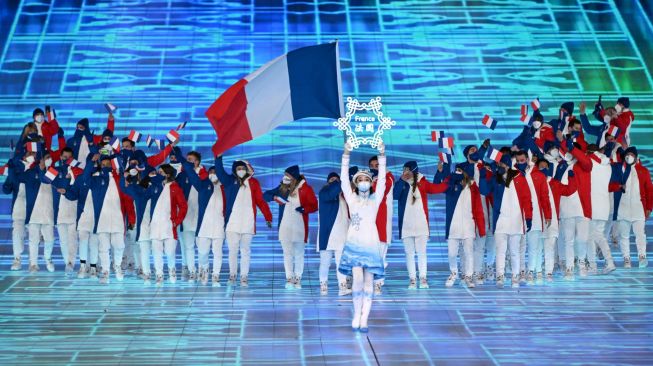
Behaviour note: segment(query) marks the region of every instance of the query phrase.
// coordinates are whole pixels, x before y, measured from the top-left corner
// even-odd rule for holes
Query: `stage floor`
[[[293,291],[283,289],[284,278],[280,250],[271,256],[254,256],[249,289],[226,287],[224,277],[220,288],[180,282],[160,288],[144,285],[130,275],[121,283],[112,278],[110,285],[102,286],[93,280],[66,279],[62,272],[30,274],[8,271],[10,257],[2,256],[0,276],[1,301],[0,364],[153,364],[321,365],[326,364],[350,365],[535,364],[650,364],[653,359],[653,269],[618,270],[611,275],[590,277],[570,282],[559,280],[552,285],[497,289],[491,284],[470,290],[462,286],[446,289],[443,285],[447,273],[444,263],[435,255],[431,256],[431,290],[407,290],[403,260],[396,249],[391,254],[390,270],[385,293],[374,301],[367,336],[350,331],[351,302],[349,297],[338,297],[333,271],[329,296],[320,296],[317,275],[317,255],[308,252],[304,289]]]

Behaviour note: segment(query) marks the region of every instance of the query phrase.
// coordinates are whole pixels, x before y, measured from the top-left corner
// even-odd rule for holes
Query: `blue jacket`
[[[135,206],[136,220],[136,236],[135,241],[139,241],[140,237],[140,233],[141,225],[145,212],[147,204],[150,199],[150,195],[151,191],[149,189],[142,186],[140,184],[134,183],[127,185],[124,175],[121,175],[120,183],[120,187],[123,192],[132,198]]]
[[[319,250],[326,250],[331,232],[335,223],[339,209],[340,202],[339,201],[340,195],[342,191],[340,181],[336,181],[331,183],[330,183],[321,188],[318,194],[319,220]]]
[[[586,114],[580,114],[580,120],[582,125],[583,131],[587,134],[592,135],[597,137],[596,144],[599,145],[602,139],[602,136],[608,131],[609,125],[603,121],[601,121],[601,125],[594,126],[590,124],[590,122]]]
[[[193,164],[189,163],[185,160],[182,160],[183,171],[185,179],[184,180],[190,182],[188,192],[190,192],[190,186],[194,187],[198,193],[198,217],[197,226],[195,229],[196,233],[199,233],[201,227],[208,203],[215,190],[215,185],[207,178],[202,180],[199,175],[195,172]],[[225,205],[224,189],[222,185],[219,194],[223,194],[223,206]],[[186,190],[181,186],[187,199],[189,193],[186,193]],[[225,207],[223,207],[223,215],[224,215],[224,211]]]
[[[115,179],[116,186],[119,187],[119,181],[112,172],[107,173],[101,170],[97,175],[92,174],[94,170],[96,170],[94,162],[91,160],[93,156],[92,153],[88,155],[86,165],[83,173],[81,179],[87,182],[92,195],[94,210],[94,219],[95,219],[93,232],[96,233],[104,201],[109,185],[109,179]],[[123,170],[121,166],[118,174],[122,174]]]
[[[496,224],[499,218],[501,210],[502,200],[504,192],[507,187],[503,184],[498,183],[495,175],[493,175],[489,178],[480,180],[479,190],[482,195],[487,196],[493,193],[493,222],[491,227],[496,231]],[[525,176],[520,172],[514,177],[510,183],[515,186],[516,191],[523,218],[528,222],[532,219],[532,199],[538,199],[535,197],[531,198],[530,189],[528,186]]]
[[[20,171],[24,170],[24,165],[18,160],[13,158],[8,161],[7,165],[7,169],[8,174],[6,179],[3,185],[2,190],[4,194],[12,194],[11,212],[13,212],[14,205],[18,194],[19,188],[19,183],[17,180],[17,169]],[[15,166],[16,162],[22,166],[17,168]]]
[[[14,164],[14,177],[12,185],[14,186],[17,192],[20,184],[23,183],[25,187],[26,201],[26,213],[25,224],[29,224],[32,212],[33,212],[41,184],[50,184],[44,177],[44,172],[39,168],[38,163],[34,163],[31,168],[25,169],[24,165],[20,160],[16,160]]]
[[[288,200],[289,194],[289,192],[288,192],[284,194],[280,191],[279,186],[276,187],[270,190],[264,192],[263,195],[265,201],[270,202],[274,200],[274,196],[277,196],[283,198],[284,200]],[[278,221],[277,225],[280,226],[285,208],[286,205],[280,204],[278,210]]]
[[[57,176],[51,183],[53,196],[53,200],[54,218],[55,225],[57,224],[59,205],[62,195],[56,189],[62,188],[66,190],[67,193],[71,188],[71,179],[66,177],[68,173],[69,166],[61,161],[54,167],[58,172]],[[65,199],[65,193],[64,196]]]

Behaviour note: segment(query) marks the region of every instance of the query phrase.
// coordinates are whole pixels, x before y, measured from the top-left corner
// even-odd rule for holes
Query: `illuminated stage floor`
[[[249,289],[225,287],[215,288],[181,282],[161,288],[145,287],[133,277],[102,287],[92,280],[65,279],[61,272],[52,274],[42,271],[35,275],[7,271],[9,258],[3,257],[0,278],[2,326],[0,330],[0,364],[17,364],[184,364],[311,365],[334,364],[344,365],[541,364],[649,364],[653,358],[653,291],[653,270],[620,269],[612,275],[565,282],[561,280],[550,286],[536,286],[499,290],[490,284],[471,290],[460,286],[444,289],[445,266],[432,255],[431,290],[406,290],[405,271],[399,252],[394,252],[385,294],[375,300],[370,321],[370,333],[366,336],[352,333],[349,327],[351,306],[350,298],[337,297],[334,278],[329,296],[320,296],[317,278],[317,258],[311,252],[303,290],[284,291],[281,255],[275,252],[273,256],[255,258]]]

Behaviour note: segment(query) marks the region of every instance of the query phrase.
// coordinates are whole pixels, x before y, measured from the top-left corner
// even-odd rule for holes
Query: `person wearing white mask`
[[[253,237],[256,232],[256,207],[263,213],[268,228],[272,227],[272,215],[268,205],[263,197],[259,182],[249,173],[245,162],[238,160],[233,162],[230,174],[225,171],[223,164],[222,155],[218,155],[215,162],[216,175],[224,187],[226,200],[225,219],[225,234],[229,252],[229,276],[228,285],[235,285],[238,269],[238,258],[239,250],[241,255],[240,278],[241,287],[248,287],[248,280],[251,250],[250,246]]]
[[[379,153],[378,158],[379,162],[377,186],[378,195],[372,189],[372,174],[366,170],[359,170],[353,177],[354,188],[352,188],[348,180],[341,180],[341,190],[348,205],[351,219],[343,252],[338,269],[341,274],[353,276],[352,292],[353,302],[353,317],[351,325],[354,332],[368,333],[368,319],[372,304],[373,290],[373,280],[384,276],[384,267],[376,222],[379,207],[383,201],[386,182],[386,167],[385,146],[381,143],[378,147]],[[349,168],[351,145],[346,142],[342,159],[340,176],[347,177]]]
[[[619,244],[624,260],[624,268],[631,268],[630,247],[630,230],[634,233],[640,269],[647,267],[645,222],[653,209],[653,186],[649,170],[639,161],[637,147],[631,146],[624,151],[624,164],[614,164],[611,179],[610,190],[614,192],[614,217],[617,221],[618,228]]]

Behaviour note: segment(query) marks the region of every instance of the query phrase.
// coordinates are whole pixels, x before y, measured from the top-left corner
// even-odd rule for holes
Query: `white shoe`
[[[348,288],[346,282],[344,283],[340,283],[339,285],[339,289],[338,296],[346,296],[352,293],[352,290]]]
[[[585,263],[581,263],[580,266],[579,271],[579,275],[582,277],[587,277],[588,273],[587,267]]]
[[[382,285],[384,285],[380,282],[378,282],[374,284],[374,294],[375,296],[379,296],[382,295]]]
[[[240,285],[240,286],[245,288],[248,287],[248,277],[246,276],[242,276],[241,274]],[[298,288],[301,288],[301,285],[299,285],[300,287]]]
[[[116,279],[119,281],[123,281],[124,277],[124,274],[122,269],[121,266],[115,266],[114,270],[115,272]]]
[[[631,260],[630,257],[625,257],[624,260],[624,268],[632,268]]]
[[[536,281],[534,282],[538,285],[542,285],[544,281],[543,280],[543,274],[542,272],[538,272],[536,276]]]
[[[229,286],[234,286],[236,282],[236,274],[230,274],[229,277],[227,284]]]
[[[219,275],[217,274],[213,274],[212,277],[212,286],[215,287],[221,287],[221,285],[219,281]]]
[[[552,273],[548,273],[546,276],[546,282],[548,283],[552,283],[554,278]]]
[[[88,272],[88,268],[86,263],[81,263],[80,266],[77,276],[78,279],[85,279]]]
[[[101,275],[99,281],[100,284],[108,284],[109,282],[109,272],[107,271],[103,271]]]
[[[294,289],[294,279],[291,278],[287,278],[285,285],[285,289],[288,290]]]
[[[174,268],[170,268],[168,271],[169,281],[171,284],[175,284],[177,280],[176,269]]]
[[[190,271],[188,277],[187,276],[187,281],[188,283],[192,283],[196,281],[197,276],[196,272],[192,271]]]
[[[533,285],[534,283],[535,277],[533,271],[529,271],[526,278],[526,282],[530,285]]]
[[[53,272],[55,271],[55,267],[51,259],[46,259],[46,268],[48,272]]]
[[[34,264],[35,265],[30,265],[29,268],[29,272],[31,273],[35,273],[39,271],[39,266]]]
[[[519,276],[518,278],[518,282],[521,284],[526,284],[526,273],[525,271],[521,271]]]
[[[148,274],[143,274],[142,279],[143,277],[143,284],[145,285],[149,285],[151,284],[150,275]]]
[[[428,289],[429,287],[429,285],[427,279],[425,277],[421,277],[420,279],[419,288],[422,289]]]
[[[465,276],[464,281],[465,281],[465,285],[469,288],[475,288],[475,284],[471,276]]]
[[[97,267],[95,266],[91,266],[89,272],[89,276],[94,279],[96,279],[98,274]]]
[[[496,287],[500,289],[504,288],[504,275],[497,275],[496,278]]]
[[[202,285],[207,285],[208,283],[208,270],[206,269],[201,269],[200,272],[199,276],[199,280]]]
[[[452,287],[455,283],[457,279],[457,273],[453,272],[452,272],[448,278],[445,283],[445,287]]]
[[[409,284],[408,289],[411,290],[417,289],[417,283],[415,278],[410,278],[409,280]]]
[[[567,281],[573,281],[574,279],[573,269],[569,268],[568,267],[565,271],[564,279]]]
[[[182,280],[187,280],[190,272],[189,271],[188,267],[185,265],[183,265],[182,268]]]
[[[69,262],[70,263],[66,263],[65,268],[65,275],[67,276],[71,276],[73,274],[74,270],[74,268],[73,264]]]
[[[22,266],[21,263],[21,258],[19,257],[15,257],[13,260],[11,267],[12,272],[13,271],[17,271],[20,270]]]
[[[475,275],[474,274],[473,278],[475,285],[477,285],[479,286],[484,284],[484,275],[481,273],[479,273]]]
[[[638,267],[641,268],[646,268],[648,264],[648,261],[645,255],[640,255],[638,259],[639,259],[638,263]]]
[[[609,263],[604,267],[604,268],[602,273],[605,275],[610,273],[616,270],[616,267],[613,262]]]
[[[324,282],[320,282],[320,294],[323,295],[323,296],[328,294],[328,285],[326,281],[322,281]]]
[[[162,287],[164,282],[163,275],[157,275],[156,278],[156,286],[158,287]]]
[[[520,286],[520,277],[522,276],[514,275],[512,277],[512,282],[511,287],[514,288],[519,288]]]
[[[299,277],[295,277],[294,284],[294,288],[297,289],[301,289],[302,287],[301,282],[301,278]]]

